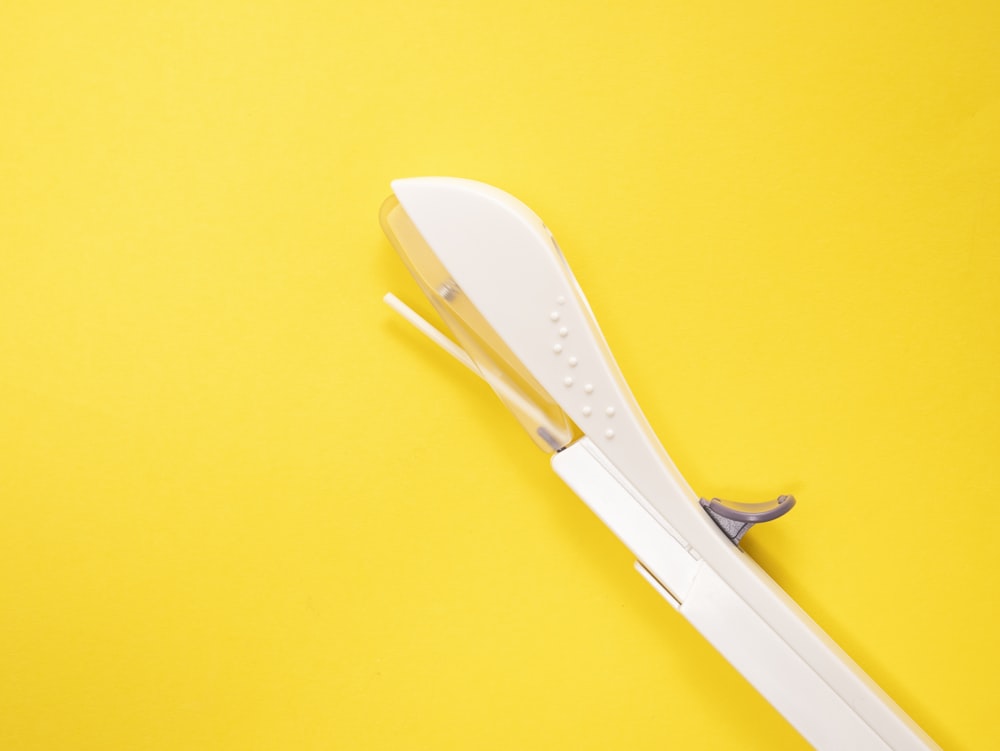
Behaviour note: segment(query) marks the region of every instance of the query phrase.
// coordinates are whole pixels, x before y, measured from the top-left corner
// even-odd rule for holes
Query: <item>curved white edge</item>
[[[696,496],[657,439],[625,381],[574,278],[546,226],[527,206],[497,188],[468,180],[432,177],[397,180],[391,185],[405,211],[461,289],[528,370],[589,439],[578,443],[629,484],[640,504],[681,547],[692,552],[796,654],[800,655],[837,695],[855,697],[857,710],[893,750],[938,748],[752,560],[728,540],[698,505]]]

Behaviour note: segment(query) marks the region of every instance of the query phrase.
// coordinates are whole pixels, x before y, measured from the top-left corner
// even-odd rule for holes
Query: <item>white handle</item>
[[[588,438],[583,438],[552,457],[552,468],[637,557],[640,573],[759,691],[812,746],[821,751],[926,751],[940,748],[902,710],[785,595],[786,607],[763,618],[696,552],[680,541],[659,516],[615,469]],[[797,642],[809,646],[798,653],[780,634],[804,632]],[[746,565],[771,587],[778,587],[745,553]]]

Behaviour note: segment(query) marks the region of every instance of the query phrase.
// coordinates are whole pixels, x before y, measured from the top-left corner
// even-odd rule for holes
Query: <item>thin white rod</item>
[[[536,404],[507,382],[505,378],[495,377],[487,380],[466,352],[389,291],[382,300],[420,331],[478,376],[487,381],[509,408],[519,413],[522,424],[526,420],[538,427],[538,434],[555,450],[568,443],[571,436],[565,428],[555,425]],[[552,438],[545,438],[546,434]]]
[[[482,376],[479,369],[465,351],[392,293],[388,291],[382,300],[416,328],[478,376]]]

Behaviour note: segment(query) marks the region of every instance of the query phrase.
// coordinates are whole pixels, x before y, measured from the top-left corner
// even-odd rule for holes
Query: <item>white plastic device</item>
[[[458,340],[458,347],[389,294],[386,300],[489,383],[542,449],[551,453],[552,468],[636,556],[639,573],[713,645],[814,747],[823,751],[913,751],[939,748],[797,605],[736,543],[757,514],[737,509],[728,525],[742,528],[737,535],[691,489],[660,444],[631,393],[551,232],[527,206],[499,189],[472,180],[430,177],[396,180],[381,213],[382,225],[394,246]]]

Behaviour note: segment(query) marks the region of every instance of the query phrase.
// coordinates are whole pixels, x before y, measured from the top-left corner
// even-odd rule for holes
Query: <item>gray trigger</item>
[[[760,503],[747,503],[728,501],[717,498],[709,500],[701,498],[699,502],[716,524],[734,544],[738,544],[746,533],[754,524],[774,520],[791,510],[796,501],[793,495],[781,495],[775,499]]]

